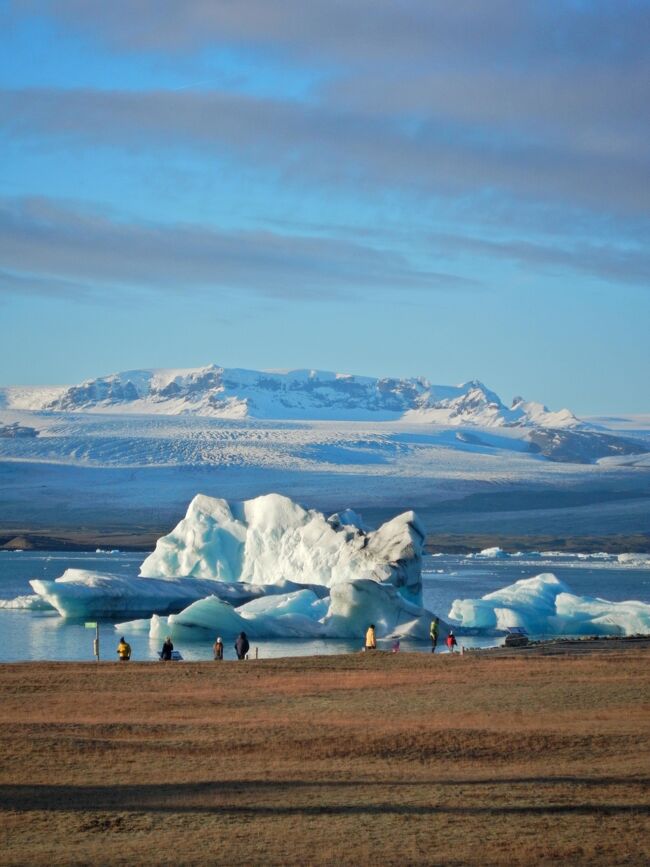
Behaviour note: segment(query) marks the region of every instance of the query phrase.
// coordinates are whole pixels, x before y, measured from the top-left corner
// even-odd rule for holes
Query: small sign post
[[[100,653],[99,630],[99,626],[98,622],[85,622],[85,628],[95,628],[95,638],[93,642],[93,651],[96,661],[99,662],[100,660]]]

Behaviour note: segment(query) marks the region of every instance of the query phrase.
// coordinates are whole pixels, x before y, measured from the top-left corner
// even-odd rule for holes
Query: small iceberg
[[[521,627],[532,635],[630,635],[650,633],[650,605],[637,601],[615,602],[594,597],[576,595],[567,584],[549,572],[522,580],[477,599],[457,599],[453,603],[448,616],[465,627],[490,632],[501,632],[513,627]]]

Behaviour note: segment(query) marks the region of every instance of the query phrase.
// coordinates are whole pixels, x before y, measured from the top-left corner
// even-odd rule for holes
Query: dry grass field
[[[644,646],[566,655],[475,654],[455,657],[404,653],[220,663],[22,664],[0,666],[0,864],[230,864],[277,865],[646,864],[650,863],[650,651]]]

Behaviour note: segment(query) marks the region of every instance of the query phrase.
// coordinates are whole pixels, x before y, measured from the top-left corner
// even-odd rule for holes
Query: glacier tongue
[[[504,630],[510,627],[522,627],[532,635],[631,635],[650,632],[650,605],[637,601],[612,602],[607,600],[574,594],[568,585],[549,572],[527,579],[523,579],[479,599],[458,599],[453,602],[449,615],[464,627],[488,630]]]
[[[284,580],[330,586],[355,579],[369,579],[393,585],[415,602],[421,599],[421,558],[425,533],[414,512],[407,512],[389,521],[373,532],[366,532],[351,521],[348,513],[344,522],[338,515],[329,520],[320,512],[303,508],[283,495],[269,494],[248,501],[229,503],[225,500],[198,495],[191,502],[186,515],[171,533],[158,540],[155,551],[143,562],[140,573],[143,577],[188,575],[193,577],[271,585]]]

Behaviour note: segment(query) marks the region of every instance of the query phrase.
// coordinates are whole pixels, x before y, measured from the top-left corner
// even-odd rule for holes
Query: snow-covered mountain
[[[374,378],[314,370],[256,371],[210,365],[202,368],[137,370],[113,374],[68,387],[52,388],[0,388],[0,406],[11,409],[69,412],[93,412],[138,414],[189,415],[228,419],[326,420],[331,421],[404,421],[457,427],[467,425],[483,427],[523,426],[561,428],[585,427],[568,408],[552,413],[544,405],[516,398],[508,408],[499,396],[476,379],[454,387],[433,385],[424,378]]]

